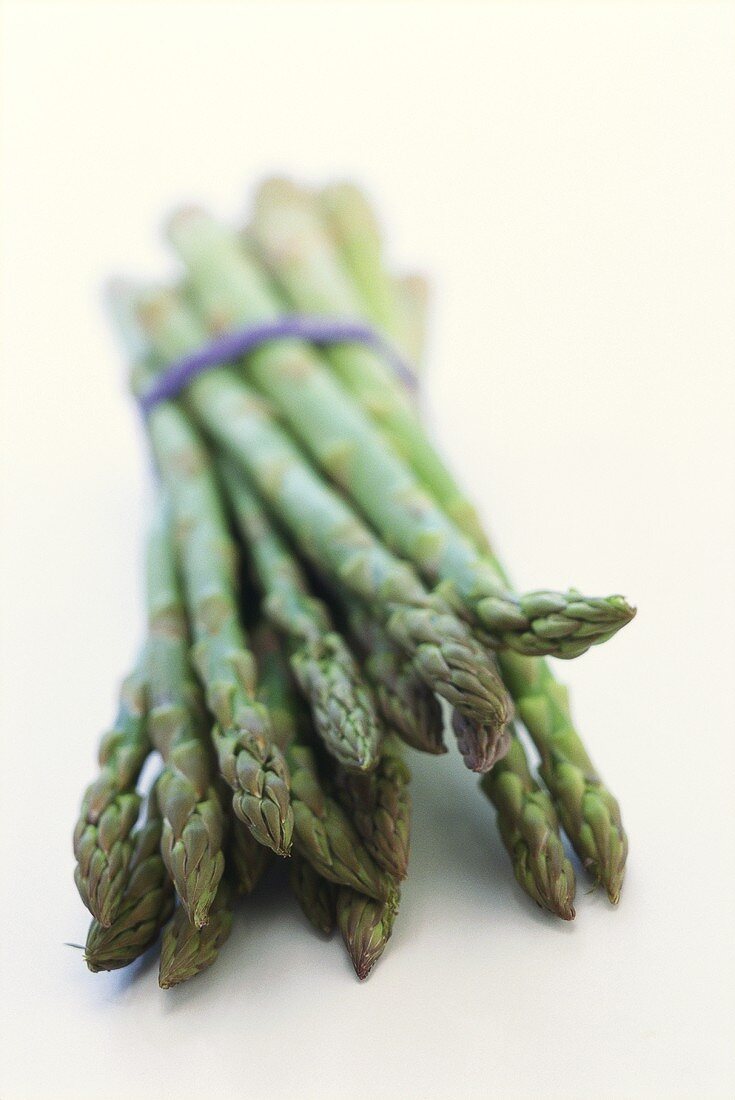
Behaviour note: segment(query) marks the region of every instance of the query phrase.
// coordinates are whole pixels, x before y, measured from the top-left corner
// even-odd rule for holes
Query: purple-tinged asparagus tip
[[[510,744],[510,729],[506,726],[498,731],[478,722],[474,722],[466,716],[455,710],[452,717],[452,724],[458,747],[466,765],[471,771],[481,774],[489,772],[497,761],[507,754]]]

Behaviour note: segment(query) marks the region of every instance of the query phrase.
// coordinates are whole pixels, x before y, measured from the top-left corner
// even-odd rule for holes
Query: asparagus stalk
[[[397,738],[388,736],[384,740],[381,758],[375,771],[369,775],[352,775],[342,771],[340,786],[343,800],[350,811],[352,819],[369,852],[377,864],[397,881],[404,879],[407,875],[410,841],[411,799],[409,789],[410,775],[400,743]]]
[[[264,701],[269,709],[284,708],[284,721],[290,727],[285,744],[292,778],[291,792],[294,816],[294,846],[297,853],[311,864],[321,877],[333,883],[354,886],[378,897],[384,896],[390,885],[361,842],[349,819],[340,806],[323,788],[314,754],[307,742],[311,734],[301,710],[300,702],[290,690],[290,671],[284,656],[267,632],[267,623],[259,633],[260,645],[267,651],[268,675],[261,680]]]
[[[204,925],[224,870],[223,842],[225,819],[213,782],[205,714],[188,659],[188,628],[176,575],[171,532],[165,510],[162,505],[148,541],[148,608],[149,622],[148,673],[150,709],[148,723],[151,740],[162,756],[165,766],[158,784],[158,791],[163,822],[161,846],[165,863],[189,919],[199,927]]]
[[[517,704],[519,716],[531,735],[541,755],[540,773],[551,794],[562,824],[583,864],[594,879],[602,884],[613,904],[619,902],[628,848],[627,837],[622,824],[619,804],[600,778],[572,722],[566,686],[555,680],[546,662],[524,660],[509,653],[503,663],[504,676]]]
[[[464,714],[477,730],[479,769],[488,770],[504,746],[502,731],[510,715],[509,701],[495,669],[493,660],[439,594],[428,594],[411,568],[388,550],[335,491],[328,487],[285,433],[276,424],[260,396],[223,367],[199,376],[188,387],[186,402],[220,446],[247,472],[270,511],[284,526],[301,555],[358,598],[372,606],[391,638],[414,660],[414,666],[429,687]],[[160,292],[139,298],[139,315],[153,346],[166,362],[201,346],[204,338],[201,329],[173,293]]]
[[[290,850],[293,820],[288,797],[288,770],[282,753],[272,741],[267,712],[255,699],[254,661],[239,619],[236,589],[236,555],[221,505],[208,453],[184,414],[170,402],[162,402],[153,411],[146,422],[153,450],[172,504],[178,550],[194,640],[193,661],[205,689],[208,707],[218,720],[212,734],[222,776],[232,789],[235,814],[248,826],[257,840],[283,856]],[[111,288],[111,301],[121,337],[139,372],[153,369],[154,359],[132,312],[132,291],[118,283]]]
[[[323,257],[322,277],[327,279],[334,270],[335,254],[339,257],[356,290],[353,311],[345,310],[353,317],[365,312],[405,353],[411,351],[406,318],[394,286],[384,274],[383,246],[377,222],[370,204],[360,190],[352,183],[337,183],[323,189],[314,199],[303,192],[303,201],[316,207],[327,233],[322,233],[318,224],[310,238],[307,262],[316,264]],[[343,294],[344,280],[338,276],[332,291],[335,297]],[[280,180],[278,185],[292,194],[296,193],[292,185]],[[295,260],[294,269],[302,261]]]
[[[274,527],[255,493],[232,461],[223,461],[220,466],[223,482],[259,585],[264,593],[263,612],[289,642],[291,668],[302,692],[309,703],[314,724],[328,751],[345,767],[366,772],[376,765],[380,750],[380,730],[372,701],[348,646],[332,624],[328,610],[322,601],[310,595],[306,581],[290,550]]]
[[[256,701],[255,668],[239,619],[235,593],[234,552],[209,466],[209,456],[183,415],[172,406],[159,406],[149,420],[149,430],[162,475],[173,500],[194,639],[193,658],[206,689],[208,706],[217,719],[213,735],[221,773],[234,791],[233,808],[259,841],[281,855],[289,854],[293,824],[288,797],[288,770],[282,753],[272,741],[267,711]]]
[[[420,369],[424,358],[429,289],[426,279],[417,273],[394,278],[386,272],[379,228],[373,212],[365,196],[353,183],[343,182],[324,187],[315,197],[320,215],[331,242],[327,252],[327,271],[332,269],[335,249],[345,271],[354,285],[353,317],[363,314],[382,330],[395,346],[403,351],[416,370]],[[336,293],[344,295],[344,282],[340,277]]]
[[[619,900],[628,846],[617,800],[603,783],[573,725],[566,688],[557,681],[546,661],[505,651],[498,654],[502,676],[542,757],[542,773],[565,829],[578,855],[595,880],[601,882],[613,904]],[[472,509],[453,506],[457,497],[444,471],[431,463],[433,449],[419,422],[405,416],[406,399],[399,382],[381,366],[376,374],[374,362],[359,362],[356,358],[351,371],[340,371],[340,377],[349,390],[378,421],[388,440],[405,456],[427,490],[483,552],[490,555],[499,574],[507,580],[506,571],[494,553]],[[371,296],[358,293],[362,303],[352,303],[359,314],[365,310],[372,321],[381,326],[384,316],[373,307]],[[342,205],[343,236],[349,235],[350,205]],[[367,220],[364,213],[355,208],[356,235],[361,233]],[[386,277],[379,265],[372,265],[369,278],[385,283]],[[373,377],[376,385],[375,394],[385,407],[373,405]],[[361,289],[363,281],[357,276],[355,287]],[[368,255],[380,255],[375,246]],[[355,200],[348,187],[347,198]]]
[[[97,777],[87,788],[84,794],[79,818],[74,830],[75,880],[81,899],[101,926],[110,927],[120,907],[127,880],[127,873],[133,850],[131,834],[137,820],[141,801],[136,791],[136,784],[151,747],[146,726],[145,660],[142,656],[136,669],[124,682],[120,692],[118,713],[112,728],[102,739],[99,752],[100,771]]]
[[[292,778],[292,799],[295,824],[294,831],[294,844],[297,852],[310,863],[321,876],[338,885],[348,885],[376,899],[386,898],[390,891],[390,882],[385,874],[378,868],[359,838],[347,815],[337,801],[325,793],[321,785],[314,756],[309,746],[296,744],[289,747],[288,757]]]
[[[522,744],[514,731],[509,751],[490,773],[482,777],[481,788],[496,808],[498,828],[512,861],[515,876],[519,884],[538,905],[565,920],[573,920],[575,913],[573,905],[575,886],[574,870],[565,854],[559,831],[558,819],[549,796],[533,780]]]
[[[346,622],[351,644],[361,659],[365,675],[372,688],[383,718],[389,727],[397,733],[405,743],[420,751],[436,755],[447,752],[443,740],[443,717],[438,700],[414,667],[413,663],[390,639],[381,625],[362,604],[344,591],[331,587],[330,600],[336,604],[339,613]]]
[[[317,872],[310,862],[295,852],[289,863],[289,879],[292,890],[304,914],[316,930],[328,936],[333,932],[336,921],[336,886]]]
[[[351,889],[342,887],[338,890],[336,908],[338,925],[358,978],[364,981],[382,954],[392,933],[400,898],[398,890],[394,889],[385,901],[377,901]]]
[[[292,340],[275,340],[248,357],[248,375],[276,406],[292,432],[323,470],[349,496],[390,548],[412,562],[430,585],[443,584],[449,599],[463,609],[494,644],[537,655],[548,653],[571,658],[610,638],[634,613],[622,597],[585,597],[575,590],[564,593],[545,591],[515,596],[488,558],[484,559],[423,488],[413,471],[384,441],[377,426],[323,366],[318,355],[306,345]],[[188,210],[173,219],[169,234],[186,264],[208,326],[218,328],[272,319],[282,313],[281,302],[262,272],[239,248],[236,237],[201,212]],[[253,232],[274,266],[284,256],[301,255],[302,245],[299,224],[290,224],[291,203],[268,203],[266,190],[256,212]],[[340,350],[354,349],[354,345],[339,345]]]
[[[133,849],[121,902],[112,923],[106,927],[96,920],[92,921],[87,936],[84,959],[91,972],[109,971],[127,966],[140,956],[154,943],[173,910],[173,891],[160,850],[163,827],[163,820],[158,798],[160,787],[160,778],[149,794],[146,820],[134,833],[132,839]]]
[[[159,971],[159,987],[166,989],[190,979],[213,964],[222,946],[229,936],[232,929],[234,894],[226,878],[222,878],[210,911],[208,924],[199,929],[189,921],[185,910],[180,906],[164,931]]]

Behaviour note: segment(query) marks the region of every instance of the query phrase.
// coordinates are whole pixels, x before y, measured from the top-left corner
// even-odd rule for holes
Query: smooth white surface
[[[4,5],[3,172],[4,490],[2,556],[2,1094],[3,1100],[198,1097],[718,1097],[732,1094],[733,727],[733,483],[735,8],[732,4],[122,4]],[[559,671],[573,687],[575,713],[601,769],[621,799],[631,839],[630,870],[618,912],[580,881],[577,921],[569,928],[538,915],[515,886],[488,807],[458,759],[416,760],[414,855],[394,940],[368,983],[356,983],[339,943],[321,944],[276,883],[243,913],[217,967],[178,992],[159,992],[153,964],[134,976],[92,976],[65,941],[83,941],[87,922],[73,886],[70,835],[81,789],[92,773],[96,738],[111,716],[116,682],[134,653],[141,626],[140,550],[146,507],[146,462],[121,363],[100,307],[99,284],[114,269],[153,275],[170,265],[156,231],[170,205],[193,197],[229,217],[240,216],[249,186],[275,168],[315,181],[346,174],[364,181],[382,206],[396,260],[430,271],[435,287],[429,402],[438,438],[484,510],[519,583],[624,592],[640,606],[638,619],[622,636]]]

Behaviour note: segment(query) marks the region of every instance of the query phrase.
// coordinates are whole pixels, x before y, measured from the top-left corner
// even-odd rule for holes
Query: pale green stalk
[[[397,277],[388,274],[378,223],[365,195],[353,183],[343,182],[326,186],[314,196],[319,213],[331,241],[321,245],[327,249],[326,265],[329,270],[333,266],[336,253],[355,290],[352,303],[355,317],[363,314],[382,330],[396,348],[403,352],[416,373],[420,373],[424,358],[429,296],[429,287],[425,277],[415,273]],[[343,279],[338,279],[335,293],[341,296],[345,293]],[[320,247],[319,240],[325,242],[321,234],[317,234],[316,247]],[[247,248],[247,235],[243,236]]]
[[[328,234],[322,233],[316,224],[308,245],[308,262],[315,265],[322,257],[322,277],[325,281],[332,275],[332,293],[335,298],[344,293],[342,277],[334,277],[334,260],[338,256],[356,289],[351,316],[355,317],[364,311],[404,352],[409,353],[410,344],[404,312],[392,281],[386,276],[382,242],[377,221],[371,206],[360,189],[350,183],[339,183],[328,186],[314,196],[296,188],[288,180],[269,181],[270,188],[276,187],[310,205],[321,217]]]

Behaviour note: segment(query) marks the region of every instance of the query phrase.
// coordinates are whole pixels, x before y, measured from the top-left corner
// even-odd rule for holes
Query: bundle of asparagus
[[[408,866],[411,804],[406,749],[438,755],[446,752],[442,699],[462,757],[493,805],[517,881],[538,906],[568,921],[574,917],[575,876],[561,828],[584,868],[618,902],[628,847],[617,802],[602,781],[572,723],[567,696],[544,658],[571,658],[608,639],[635,614],[623,597],[591,598],[574,591],[515,592],[472,506],[424,432],[413,397],[376,345],[347,341],[315,345],[282,333],[237,362],[224,362],[192,376],[180,393],[147,403],[146,427],[159,476],[158,503],[148,547],[148,637],[122,690],[118,718],[100,746],[100,773],[85,793],[74,837],[77,887],[93,917],[84,958],[94,972],[128,965],[162,935],[160,984],[168,988],[210,966],[230,931],[236,898],[254,891],[271,860],[288,859],[292,890],[309,921],[323,934],[339,928],[359,978],[367,976],[391,935]],[[129,360],[133,391],[141,397],[166,370],[219,334],[296,314],[369,323],[418,367],[423,347],[426,289],[421,278],[398,279],[387,270],[375,217],[361,192],[346,183],[311,192],[287,181],[271,179],[259,189],[250,226],[237,233],[190,207],[171,218],[168,235],[185,268],[181,286],[154,289],[116,281],[110,295],[116,326]],[[139,823],[141,772],[153,752],[162,762]],[[524,725],[541,758],[537,782],[513,716]]]

